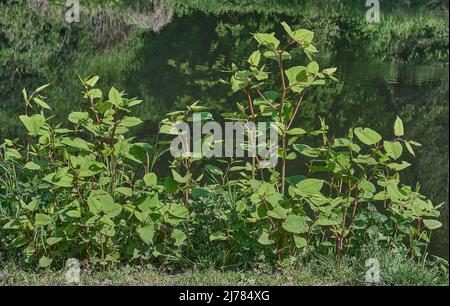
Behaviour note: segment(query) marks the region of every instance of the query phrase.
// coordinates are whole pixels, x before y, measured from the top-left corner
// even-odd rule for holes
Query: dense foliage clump
[[[408,153],[413,157],[420,144],[406,137],[402,120],[398,117],[393,126],[391,137],[384,139],[378,132],[366,127],[356,127],[342,137],[331,137],[326,121],[321,118],[319,130],[307,131],[298,126],[298,115],[308,98],[308,93],[330,80],[337,81],[334,75],[336,68],[321,68],[314,58],[318,52],[314,44],[314,33],[305,29],[294,30],[283,22],[288,39],[284,44],[272,33],[255,33],[254,37],[260,47],[249,56],[246,67],[230,66],[230,80],[222,82],[230,86],[238,101],[234,111],[223,114],[224,119],[239,121],[244,123],[272,122],[281,140],[277,152],[280,161],[278,168],[265,168],[254,158],[208,158],[187,152],[169,161],[170,176],[154,173],[155,165],[164,166],[169,140],[186,135],[175,127],[179,121],[191,122],[195,113],[206,121],[212,119],[212,114],[197,102],[183,110],[170,113],[161,123],[159,139],[152,145],[139,142],[129,135],[130,130],[143,122],[131,114],[133,107],[143,102],[113,88],[105,95],[97,86],[98,76],[81,79],[86,109],[70,113],[66,123],[54,122],[51,108],[43,94],[47,84],[30,93],[24,90],[25,114],[18,118],[27,130],[24,139],[6,140],[0,147],[0,250],[2,255],[18,257],[27,264],[40,266],[61,265],[69,258],[81,259],[86,266],[111,266],[121,263],[146,263],[182,266],[193,265],[198,259],[208,257],[217,265],[250,265],[256,263],[283,264],[304,259],[313,254],[333,254],[339,263],[344,256],[362,252],[368,245],[392,250],[416,258],[424,258],[432,230],[442,226],[436,219],[439,215],[438,208],[420,192],[419,188],[402,184],[400,173],[411,165],[402,158]],[[290,66],[290,48],[299,48],[305,55],[306,65]],[[297,158],[305,164],[306,171],[290,176],[285,169]],[[248,151],[248,140],[241,145]]]

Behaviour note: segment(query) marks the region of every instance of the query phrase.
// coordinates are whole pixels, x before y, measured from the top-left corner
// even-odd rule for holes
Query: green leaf
[[[99,79],[99,76],[95,76],[91,78],[85,82],[88,86],[93,87],[94,87]]]
[[[354,162],[360,164],[373,165],[377,165],[378,163],[374,158],[369,155],[358,155],[357,157],[353,159]]]
[[[236,92],[247,87],[249,85],[252,74],[248,71],[239,71],[236,73],[231,78],[231,83],[233,92]]]
[[[289,215],[285,220],[282,226],[287,231],[291,233],[294,233],[299,234],[308,232],[309,228],[306,217],[302,217],[297,215]]]
[[[321,189],[323,188],[324,182],[323,180],[317,179],[305,179],[296,184],[296,186],[299,190],[301,193],[309,195],[315,195],[320,194]]]
[[[409,143],[411,142],[405,142],[406,147],[409,152],[411,155],[415,156],[415,152],[411,144]]]
[[[119,215],[122,210],[122,206],[119,204],[109,201],[102,203],[102,210],[109,218],[113,218]]]
[[[39,267],[44,268],[49,267],[51,264],[53,260],[54,259],[49,258],[45,256],[42,256],[39,260]]]
[[[109,92],[109,100],[113,105],[117,106],[121,106],[123,103],[122,95],[121,94],[118,90],[113,87],[112,87]]]
[[[294,144],[293,146],[295,150],[299,152],[301,154],[310,157],[319,157],[321,153],[321,150],[317,148],[313,148],[305,144]]]
[[[207,112],[197,112],[192,115],[192,116],[187,119],[187,121],[191,122],[204,121],[212,120],[213,119],[213,115],[211,113]]]
[[[394,124],[394,135],[399,137],[404,136],[404,128],[403,123],[400,117],[397,116],[397,117]]]
[[[188,108],[195,112],[204,111],[202,110],[207,110],[208,108],[207,106],[199,105],[198,105],[200,102],[201,101],[197,101],[192,104],[188,106]]]
[[[172,169],[173,179],[179,183],[187,183],[190,179],[192,177],[192,173],[188,172],[184,177],[179,174],[179,173]]]
[[[143,179],[145,184],[149,187],[153,187],[156,186],[157,182],[157,176],[156,174],[152,172],[145,175]]]
[[[268,215],[276,219],[285,219],[287,215],[290,211],[289,210],[284,208],[280,205],[278,205],[274,207],[273,210],[268,211]]]
[[[28,97],[27,92],[25,88],[23,88],[22,91],[22,95],[24,100],[27,104],[28,106]]]
[[[225,241],[229,239],[228,238],[225,234],[218,232],[214,233],[212,233],[209,237],[210,241],[214,241],[219,240]]]
[[[415,141],[411,140],[410,139],[409,143],[414,146],[420,147],[423,145]]]
[[[315,80],[310,84],[315,85],[325,85],[326,81],[325,83],[325,80],[321,79],[317,80]]]
[[[318,51],[314,45],[308,43],[303,46],[304,47],[304,51],[305,53],[311,61],[313,55],[318,53]],[[333,79],[337,81],[336,79],[332,78]]]
[[[181,219],[185,219],[189,217],[189,210],[185,207],[182,205],[180,205],[172,204],[169,209],[169,213],[173,216]]]
[[[100,233],[106,236],[107,237],[113,237],[116,235],[116,231],[114,226],[110,225],[113,224],[113,221],[108,218],[107,216],[103,216],[100,220],[104,224],[100,231]],[[107,257],[109,256],[111,255],[107,255]]]
[[[65,214],[71,218],[80,218],[81,216],[81,212],[77,210],[71,210],[69,211]]]
[[[315,225],[322,226],[326,226],[339,225],[340,223],[340,221],[336,220],[334,220],[321,216],[319,219],[318,218],[314,224]]]
[[[296,246],[298,248],[303,248],[307,246],[307,240],[305,238],[297,236],[294,236],[295,247]]]
[[[337,70],[337,68],[335,67],[331,67],[333,68],[328,68],[323,70],[322,73],[325,75],[332,76]]]
[[[308,73],[313,74],[314,74],[314,75],[318,73],[320,68],[319,67],[318,63],[314,61],[312,62],[311,62],[307,65],[307,69]]]
[[[88,203],[89,211],[94,214],[99,214],[102,210],[102,202],[105,198],[106,201],[111,201],[109,194],[105,195],[106,192],[100,191],[94,191],[93,190],[88,198]]]
[[[11,246],[15,248],[19,248],[27,244],[29,240],[23,234],[18,237],[17,237],[11,242]],[[11,228],[13,228],[12,226]]]
[[[245,202],[241,200],[236,202],[236,208],[235,206],[236,211],[240,214],[244,212],[247,206]]]
[[[114,200],[110,194],[105,191],[101,190],[93,190],[88,198],[88,205],[90,210],[93,214],[97,214],[100,212],[104,212],[109,218],[113,218],[119,215],[122,210],[122,206],[114,202]]]
[[[358,188],[363,191],[364,191],[364,195],[362,196],[366,196],[371,195],[376,192],[376,188],[374,184],[371,182],[365,179],[362,179],[358,185]]]
[[[20,119],[28,131],[31,136],[38,136],[42,127],[43,127],[45,123],[45,119],[42,115],[38,114],[37,114],[30,117],[23,115],[19,116]]]
[[[307,133],[304,129],[298,128],[294,128],[287,131],[288,136],[289,135],[302,135]]]
[[[405,199],[405,195],[402,192],[398,187],[397,184],[398,182],[389,181],[386,187],[386,190],[388,195],[391,200],[396,201],[401,199]]]
[[[275,242],[273,240],[269,238],[269,234],[268,232],[264,230],[258,239],[258,242],[263,245],[271,245]]]
[[[104,215],[98,220],[109,227],[114,228],[115,225],[113,220],[111,220],[108,216]],[[113,236],[115,235],[110,235]]]
[[[402,163],[390,163],[386,165],[391,169],[398,171],[404,170],[405,169],[412,165],[411,164],[405,161],[402,161]]]
[[[434,230],[440,228],[442,225],[442,223],[436,220],[428,219],[424,219],[423,222],[426,227],[431,230]]]
[[[400,142],[396,141],[394,142],[384,141],[383,144],[385,150],[388,156],[389,156],[394,159],[396,159],[400,158],[403,152],[403,148]]]
[[[96,88],[90,90],[85,94],[92,99],[95,99],[102,98],[103,94],[101,90]]]
[[[299,42],[304,43],[310,43],[313,41],[314,37],[314,32],[304,29],[300,29],[295,31],[294,30],[294,35],[293,39]]]
[[[305,29],[301,29],[294,31],[293,31],[287,23],[283,21],[281,24],[290,37],[294,40],[301,43],[307,42],[305,43],[311,43],[314,37],[314,33],[310,31]]]
[[[45,214],[36,214],[35,219],[35,225],[38,226],[43,226],[48,225],[52,223],[52,218],[49,216]]]
[[[153,224],[149,224],[142,227],[137,228],[137,232],[140,238],[148,245],[152,244],[153,242],[154,235],[155,231],[154,225]]]
[[[183,245],[185,241],[187,238],[186,234],[182,231],[178,229],[174,229],[171,236],[175,241],[175,246],[179,246]]]
[[[11,148],[7,148],[5,154],[5,160],[14,159],[22,159],[22,157],[20,153],[17,149]]]
[[[170,125],[162,125],[160,129],[159,133],[163,134],[172,135],[178,135],[179,133],[178,129],[174,126]]]
[[[356,136],[357,136],[359,140],[367,145],[373,145],[379,142],[382,138],[380,134],[379,134],[375,131],[369,128],[361,128],[359,127],[354,129],[354,132]]]
[[[135,216],[140,222],[145,223],[147,220],[149,216],[150,211],[144,211],[142,212],[138,210],[135,210],[134,213]]]
[[[166,192],[170,194],[175,193],[178,189],[178,183],[170,176],[168,176],[164,181],[164,187]]]
[[[49,105],[39,98],[38,97],[34,97],[36,98],[33,98],[33,101],[39,106],[44,109],[49,109],[50,111],[51,107]]]
[[[280,42],[275,36],[275,33],[269,33],[271,34],[263,33],[258,33],[254,35],[254,37],[257,41],[259,43],[272,49],[272,48],[276,48],[279,46]]]
[[[86,120],[89,118],[89,114],[86,112],[73,112],[69,114],[68,119],[71,122],[75,124],[80,124],[80,121]]]
[[[90,147],[88,146],[92,146],[92,144],[80,138],[73,138],[73,139],[65,137],[61,142],[61,143],[71,147],[83,150],[90,151]]]
[[[138,125],[142,123],[143,122],[140,118],[134,117],[128,117],[126,116],[122,119],[121,124],[122,126],[129,127],[133,127]]]
[[[47,239],[46,240],[47,244],[50,246],[54,245],[61,241],[63,239],[60,237],[51,237]]]
[[[146,211],[157,208],[160,204],[158,192],[152,196],[145,196],[139,199],[138,200],[136,204],[137,204],[140,210],[145,211]]]
[[[66,172],[70,169],[66,167],[62,168],[61,168],[55,172],[47,175],[43,178],[42,177],[43,180],[55,185],[56,186],[64,188],[65,187],[72,187],[73,177],[73,175]]]
[[[298,93],[302,91],[302,89],[300,85],[300,83],[306,81],[307,79],[306,70],[307,68],[303,66],[295,66],[291,68],[286,70],[285,73],[288,79],[291,90]]]
[[[37,93],[42,91],[50,85],[50,83],[43,85],[37,88],[35,91]]]
[[[206,197],[211,194],[210,193],[208,189],[199,187],[196,187],[191,189],[191,193],[193,197],[198,198],[202,197]]]
[[[125,187],[119,187],[115,190],[119,193],[126,196],[131,197],[133,194],[133,192],[131,188]]]
[[[248,63],[252,65],[253,66],[258,67],[261,58],[261,54],[259,50],[255,51],[249,56]]]
[[[32,171],[36,171],[41,170],[41,166],[40,166],[37,164],[31,161],[27,163],[24,167],[25,168]]]
[[[275,51],[265,51],[263,54],[263,56],[269,59],[276,61],[278,61],[279,57],[280,56],[276,54]],[[286,51],[282,53],[282,60],[287,60],[291,59],[291,55]]]
[[[282,23],[281,21],[281,24],[285,30],[292,39],[294,39],[294,33],[290,27],[287,23],[283,21]]]
[[[27,209],[32,212],[36,210],[38,206],[38,201],[37,199],[33,199],[31,202],[26,205]]]

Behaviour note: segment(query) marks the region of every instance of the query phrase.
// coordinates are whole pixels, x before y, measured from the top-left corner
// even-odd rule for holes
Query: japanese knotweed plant
[[[440,227],[438,210],[443,204],[436,206],[420,192],[419,186],[413,187],[402,184],[400,173],[412,164],[401,159],[405,151],[414,156],[414,146],[421,146],[417,142],[405,139],[402,119],[396,118],[394,136],[389,140],[384,140],[376,131],[366,128],[352,128],[346,138],[331,138],[328,134],[328,127],[323,119],[321,129],[307,133],[312,136],[319,136],[323,145],[318,146],[296,143],[293,148],[307,160],[308,172],[303,175],[295,175],[288,178],[288,195],[283,195],[277,188],[275,179],[266,181],[249,178],[239,166],[241,179],[228,180],[225,186],[217,184],[209,186],[210,194],[205,197],[207,204],[212,198],[219,203],[226,202],[231,209],[221,207],[209,213],[212,232],[210,236],[210,241],[222,241],[222,248],[227,249],[227,259],[233,261],[240,256],[247,259],[252,257],[269,261],[275,259],[282,261],[295,258],[296,254],[335,254],[339,262],[344,254],[358,255],[364,248],[375,246],[385,249],[391,248],[416,258],[426,256],[426,249],[431,237],[431,231]],[[251,166],[245,170],[251,173]],[[214,189],[222,190],[222,195]]]
[[[328,128],[323,120],[321,130],[310,133],[314,135],[320,135],[322,142],[321,147],[312,147],[305,144],[295,144],[294,148],[302,155],[310,159],[308,163],[309,172],[306,177],[289,187],[289,195],[304,209],[308,216],[304,223],[308,228],[305,238],[312,249],[333,247],[339,260],[344,250],[355,253],[369,243],[385,247],[401,248],[407,250],[414,256],[422,256],[431,237],[431,231],[442,226],[435,218],[439,217],[439,208],[442,204],[435,207],[432,202],[420,193],[418,186],[414,188],[401,183],[400,172],[412,165],[401,159],[405,149],[414,157],[414,146],[421,146],[417,142],[405,139],[403,121],[397,116],[394,126],[392,139],[382,141],[382,136],[372,129],[359,127],[350,130],[346,138],[332,138],[328,136]]]
[[[239,203],[238,208],[242,214],[249,204],[251,213],[247,218],[248,223],[259,223],[255,228],[258,242],[263,245],[274,246],[279,260],[286,251],[295,247],[302,248],[306,246],[306,240],[298,234],[303,233],[307,228],[305,224],[305,214],[302,208],[293,204],[286,196],[286,188],[287,184],[286,171],[287,161],[296,159],[297,155],[292,147],[306,131],[296,126],[297,116],[305,99],[305,95],[316,86],[320,86],[325,84],[326,79],[336,80],[333,75],[337,68],[320,69],[319,65],[313,58],[318,52],[313,43],[314,33],[305,29],[293,30],[284,21],[282,25],[289,37],[287,42],[282,44],[274,33],[257,33],[252,36],[259,44],[260,48],[252,53],[248,59],[248,67],[240,70],[234,63],[230,70],[232,74],[230,81],[224,83],[229,84],[234,93],[242,93],[244,102],[237,104],[238,112],[223,114],[226,119],[247,122],[270,122],[270,127],[276,129],[281,139],[281,144],[278,149],[279,171],[275,169],[258,169],[259,164],[253,156],[251,163],[244,166],[232,167],[230,172],[237,171],[242,178],[235,183],[242,188],[243,198]],[[293,65],[289,63],[292,59],[289,51],[292,47],[302,49],[308,60],[304,65]],[[273,67],[275,62],[274,71],[268,71],[266,67]],[[250,169],[251,173],[246,172]]]
[[[318,52],[313,43],[314,33],[305,29],[293,30],[284,21],[282,25],[290,38],[283,45],[274,33],[257,33],[252,36],[259,44],[260,48],[252,53],[248,59],[248,69],[239,69],[234,63],[231,68],[232,75],[229,82],[223,81],[231,86],[233,93],[242,92],[245,102],[238,104],[238,112],[225,114],[225,118],[244,121],[269,121],[272,128],[276,128],[281,140],[281,145],[278,151],[278,155],[281,160],[277,188],[284,196],[286,185],[286,165],[288,160],[296,159],[296,154],[292,149],[292,145],[306,132],[295,125],[297,116],[303,104],[306,94],[316,86],[324,85],[327,79],[336,80],[333,76],[337,68],[320,69],[319,64],[312,59]],[[303,65],[287,66],[292,59],[288,50],[295,47],[300,48],[309,60]],[[253,157],[252,166],[252,178],[257,178],[257,164]],[[276,64],[274,71],[267,71],[267,66],[272,66],[273,60]],[[273,88],[273,81],[277,83],[277,87]],[[266,65],[264,59],[271,62]],[[275,80],[269,80],[271,75]]]
[[[187,238],[180,226],[189,216],[188,210],[177,200],[163,194],[165,187],[158,180],[156,174],[148,171],[151,166],[151,146],[126,136],[130,129],[142,123],[140,119],[130,115],[132,108],[142,102],[134,98],[127,98],[124,93],[112,88],[106,96],[95,86],[99,78],[95,77],[82,80],[85,110],[70,113],[68,117],[69,127],[55,121],[51,109],[42,93],[47,85],[40,87],[29,96],[24,89],[25,114],[19,117],[26,129],[26,143],[23,147],[18,140],[6,140],[1,148],[4,167],[11,168],[0,172],[3,181],[8,181],[1,188],[0,204],[2,211],[0,218],[2,252],[14,254],[21,252],[27,263],[38,262],[42,268],[71,257],[83,260],[88,264],[108,265],[122,261],[144,261],[164,255],[168,258],[181,258],[179,251]],[[12,173],[17,182],[11,180]]]
[[[279,151],[280,164],[279,169],[260,170],[254,159],[244,166],[231,167],[230,173],[238,173],[238,178],[228,180],[227,184],[239,188],[239,196],[232,204],[247,227],[247,236],[262,245],[264,256],[272,254],[281,262],[285,255],[309,252],[334,252],[339,260],[344,249],[348,252],[356,251],[367,243],[382,243],[387,247],[406,247],[412,255],[420,255],[429,240],[430,231],[442,225],[435,218],[439,216],[437,208],[416,189],[400,183],[400,172],[411,165],[405,161],[399,161],[405,148],[414,156],[413,146],[421,146],[416,142],[404,139],[404,128],[400,117],[395,121],[394,139],[383,141],[378,133],[368,128],[353,128],[346,138],[333,138],[328,135],[328,127],[322,118],[320,130],[308,132],[296,126],[296,119],[306,98],[306,94],[316,86],[324,85],[327,78],[337,81],[333,75],[337,68],[321,69],[313,58],[318,52],[313,43],[314,33],[305,29],[293,30],[285,23],[281,23],[290,38],[283,46],[274,33],[255,33],[254,37],[262,49],[252,53],[248,60],[249,68],[241,69],[232,64],[230,81],[225,83],[230,85],[233,93],[240,93],[245,102],[237,104],[238,112],[224,114],[225,118],[244,122],[271,121],[281,138]],[[312,160],[307,162],[309,169],[308,174],[286,177],[286,161],[297,159],[297,153]],[[241,239],[241,230],[227,224],[222,230],[210,239],[227,241]],[[310,61],[304,65],[287,67],[291,58],[288,49],[295,46],[299,47]],[[323,146],[313,147],[299,142],[308,134],[320,137]],[[268,71],[263,59],[277,62],[274,71]],[[280,85],[273,89],[271,77]],[[253,246],[252,250],[256,254],[261,250]]]

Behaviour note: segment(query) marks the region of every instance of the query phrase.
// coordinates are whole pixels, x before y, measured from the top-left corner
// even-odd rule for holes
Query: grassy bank
[[[136,286],[151,286],[162,285],[166,286],[187,285],[223,285],[227,286],[240,285],[249,285],[290,286],[294,285],[307,286],[334,285],[341,286],[354,285],[361,286],[368,285],[365,281],[366,267],[364,266],[365,260],[353,258],[347,259],[341,263],[340,267],[336,266],[332,258],[322,257],[315,259],[304,265],[287,267],[276,269],[262,266],[254,269],[240,270],[219,269],[204,267],[200,267],[189,270],[175,272],[162,269],[158,270],[150,266],[132,267],[125,267],[103,271],[82,270],[79,285],[86,285],[109,286],[113,285]],[[400,256],[391,254],[380,258],[380,271],[381,281],[379,285],[397,286],[408,285],[429,285],[433,286],[448,285],[448,267],[442,264],[426,265],[418,263]],[[13,285],[17,286],[36,285],[55,285],[62,286],[67,285],[64,270],[24,270],[12,262],[8,262],[0,267],[0,285]]]

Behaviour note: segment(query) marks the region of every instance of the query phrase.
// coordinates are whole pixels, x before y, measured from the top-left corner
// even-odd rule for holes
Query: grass
[[[211,286],[221,285],[226,286],[238,285],[263,286],[288,286],[297,285],[328,286],[367,285],[365,281],[365,274],[367,269],[364,265],[365,261],[354,258],[346,258],[338,268],[332,258],[321,256],[311,260],[305,265],[280,268],[261,267],[248,270],[223,270],[211,268],[193,269],[175,273],[156,269],[150,266],[146,267],[141,266],[114,268],[103,271],[82,270],[79,285],[90,286],[94,285],[107,286],[111,285],[130,286],[153,286],[157,285],[168,286],[186,285]],[[380,285],[449,285],[448,274],[448,267],[445,263],[425,264],[418,263],[398,255],[386,254],[380,256],[381,280]],[[47,286],[51,285],[62,286],[67,285],[65,278],[65,271],[43,270],[26,270],[11,262],[0,265],[0,285],[15,285],[19,286],[36,285]]]

